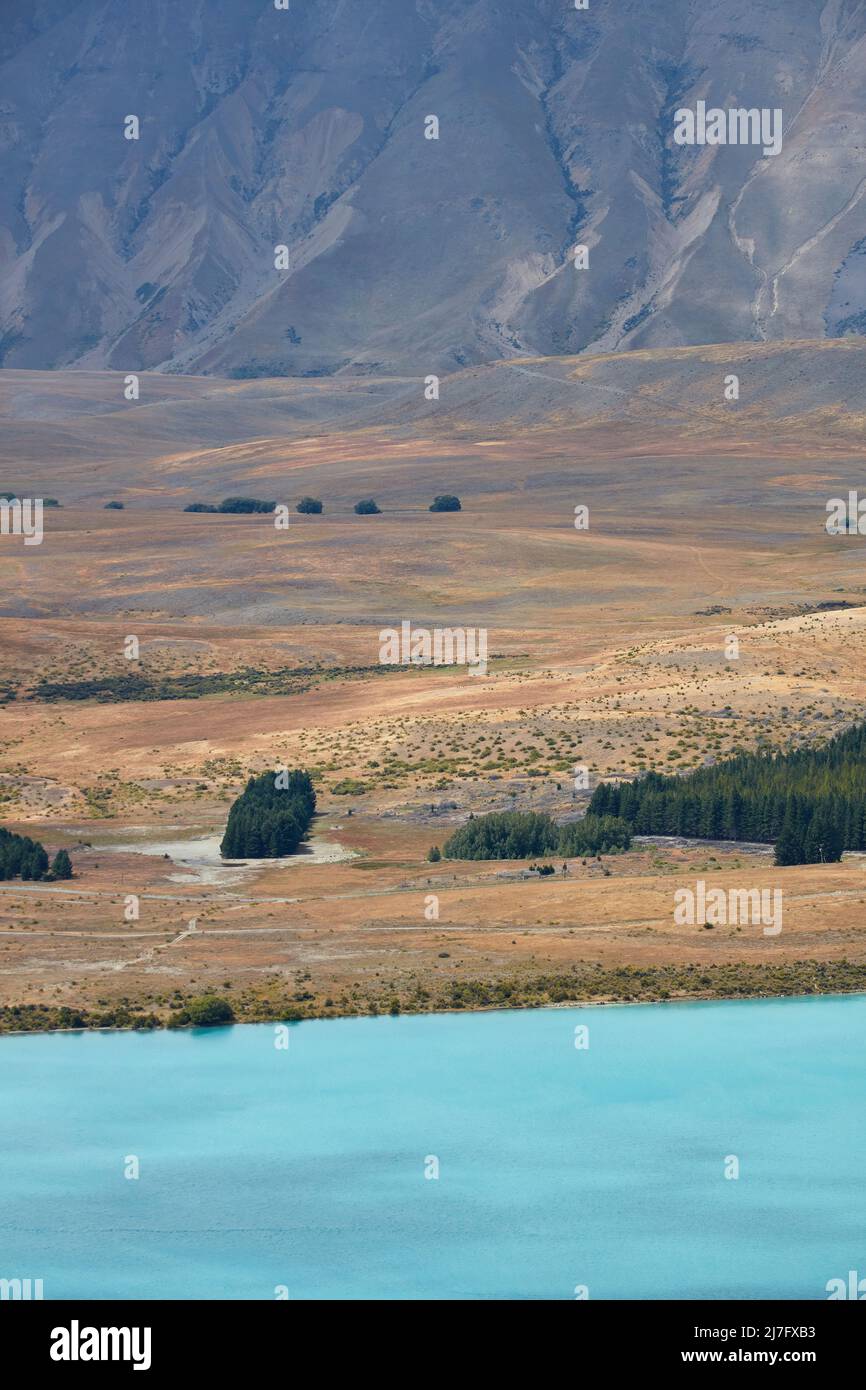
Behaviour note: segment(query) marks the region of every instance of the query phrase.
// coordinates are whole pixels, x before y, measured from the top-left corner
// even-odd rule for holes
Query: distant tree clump
[[[540,812],[515,812],[492,813],[471,819],[451,835],[444,845],[443,851],[446,858],[469,860],[519,859],[543,855],[556,850],[560,831],[550,816]]]
[[[18,494],[13,490],[6,488],[0,488],[0,501],[11,501],[19,500]],[[43,507],[50,508],[60,508],[59,500],[55,498],[42,498],[42,503]]]
[[[628,850],[631,845],[631,828],[625,820],[611,816],[596,816],[588,814],[579,820],[563,825],[560,829],[558,852],[565,856],[577,856],[589,854],[603,854],[618,850]]]
[[[323,505],[321,500],[310,497],[302,497],[296,506],[296,512],[304,514],[321,514],[323,510]]]
[[[19,876],[24,880],[42,880],[49,875],[49,860],[43,845],[27,836],[21,836],[0,827],[0,880],[8,880]]]
[[[454,859],[522,859],[556,852],[565,856],[608,853],[628,849],[631,843],[630,827],[625,822],[612,817],[587,816],[579,821],[559,826],[545,813],[508,811],[472,818],[449,838],[444,847],[444,856]]]
[[[625,819],[636,834],[667,835],[776,843],[777,864],[837,862],[845,850],[866,850],[866,724],[858,724],[821,745],[784,752],[743,753],[680,777],[650,773],[632,783],[598,785],[590,802],[590,814],[611,815]]]
[[[354,512],[359,515],[367,515],[380,514],[380,509],[374,499],[364,499],[355,504],[354,508]]]
[[[438,495],[428,509],[431,512],[455,512],[462,510],[460,500],[457,496],[451,495]]]
[[[271,501],[241,496],[233,496],[225,499],[219,503],[217,510],[221,513],[246,514],[255,513],[263,513],[268,514],[273,513],[277,505],[276,501]]]
[[[439,862],[442,856],[439,847],[434,845],[429,849],[427,856],[427,861],[433,863]]]
[[[187,512],[226,514],[273,513],[277,505],[276,501],[268,501],[251,497],[235,496],[223,499],[219,504],[211,504],[198,502],[187,505],[183,510]]]
[[[125,504],[119,501],[109,501],[104,505],[104,509],[111,510],[123,510]]]
[[[250,778],[244,791],[230,808],[226,830],[220,846],[221,857],[232,859],[281,857],[294,852],[307,832],[315,811],[316,797],[309,774],[302,771],[264,772]]]

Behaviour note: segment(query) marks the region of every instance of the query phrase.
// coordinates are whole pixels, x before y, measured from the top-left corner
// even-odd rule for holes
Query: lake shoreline
[[[439,1002],[430,1007],[401,1007],[394,1009],[363,1009],[313,1008],[302,1010],[277,1005],[272,1008],[249,1006],[230,1020],[207,1025],[173,1021],[171,1014],[163,1016],[153,1012],[133,1014],[123,1023],[87,1022],[88,1011],[68,1006],[52,1006],[50,1012],[60,1013],[63,1009],[76,1016],[76,1023],[46,1018],[43,1026],[33,1026],[32,1018],[27,1019],[28,1027],[9,1026],[9,1016],[14,1010],[17,1017],[43,1007],[36,1004],[0,1007],[0,1036],[35,1036],[48,1033],[192,1032],[204,1028],[253,1026],[267,1024],[312,1022],[354,1018],[444,1016],[489,1013],[512,1013],[581,1008],[601,1008],[696,1003],[754,1002],[793,999],[843,998],[866,994],[866,968],[849,967],[853,976],[848,987],[837,977],[823,989],[799,987],[792,981],[790,989],[718,992],[706,987],[672,993],[665,996],[629,997],[601,994],[554,999],[521,1000],[511,1003],[499,1001],[480,1002],[464,1006]]]

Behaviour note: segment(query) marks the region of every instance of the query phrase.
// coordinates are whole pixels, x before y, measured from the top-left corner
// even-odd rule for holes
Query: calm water
[[[827,1279],[866,1269],[866,997],[309,1022],[291,1027],[289,1051],[276,1051],[272,1026],[155,1034],[62,1035],[0,1039],[0,1277],[43,1277],[46,1297],[272,1298],[279,1284],[293,1297],[568,1298],[584,1283],[593,1298],[824,1297]],[[574,1049],[577,1024],[590,1025],[589,1051]],[[139,1157],[140,1179],[123,1178],[126,1155]],[[740,1179],[723,1178],[727,1155],[739,1157]],[[424,1179],[426,1156],[439,1158],[439,1180]]]

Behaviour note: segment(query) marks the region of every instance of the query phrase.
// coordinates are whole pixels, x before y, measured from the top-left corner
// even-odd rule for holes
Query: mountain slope
[[[374,6],[292,0],[288,12],[242,0],[138,0],[6,0],[0,57],[0,363],[7,367],[149,369],[245,376],[444,372],[494,358],[843,335],[866,325],[866,181],[860,168],[866,122],[866,11],[854,0],[750,0],[708,8],[687,0],[623,0],[578,11],[557,0],[378,0]],[[782,153],[765,159],[759,146],[677,146],[673,112],[697,103],[783,109]],[[576,270],[572,252],[578,241],[590,247],[589,269]],[[128,115],[139,117],[140,139],[123,138]],[[274,268],[278,245],[288,246],[289,269]],[[439,140],[424,138],[430,115],[440,119]]]

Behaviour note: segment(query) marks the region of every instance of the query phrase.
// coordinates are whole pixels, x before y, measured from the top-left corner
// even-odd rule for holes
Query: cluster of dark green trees
[[[195,502],[184,507],[184,512],[207,513],[273,513],[278,503],[247,497],[228,497],[218,504]],[[462,510],[459,498],[453,495],[438,495],[428,510],[432,512],[457,511]],[[319,499],[305,496],[300,499],[295,509],[298,513],[316,515],[323,513],[323,502]],[[381,511],[375,499],[369,498],[355,503],[354,510],[357,515],[376,515]],[[113,502],[106,504],[108,508],[122,508],[123,504]]]
[[[0,880],[8,880],[19,876],[24,880],[66,879],[72,878],[72,866],[67,850],[59,850],[51,864],[43,845],[27,836],[21,836],[0,827]]]
[[[276,501],[267,501],[250,497],[236,496],[227,498],[217,504],[211,504],[198,502],[187,505],[184,509],[185,512],[235,514],[273,513],[277,505]]]
[[[599,784],[589,804],[590,814],[613,815],[626,820],[635,834],[653,834],[775,843],[778,864],[837,862],[844,851],[866,849],[866,725],[860,723],[821,746],[780,753],[739,754],[719,764],[681,776],[650,773],[631,784]]]
[[[0,491],[0,500],[11,501],[17,500],[19,495],[14,491],[3,487]],[[57,498],[42,498],[43,507],[47,507],[60,508],[60,504]]]
[[[307,832],[315,811],[316,797],[309,773],[302,771],[267,772],[250,778],[244,791],[230,809],[226,830],[220,846],[221,855],[228,859],[281,857],[293,853]]]
[[[812,814],[804,813],[805,807],[794,807],[775,844],[775,862],[779,865],[789,865],[824,862],[839,862],[846,847],[841,830],[832,818],[832,813],[820,807]]]
[[[630,830],[625,822],[610,816],[587,816],[580,820],[559,826],[547,813],[510,811],[491,813],[477,818],[473,817],[450,837],[444,846],[444,855],[449,858],[466,860],[519,859],[555,853],[567,856],[608,853],[614,850],[628,849],[631,842]]]
[[[615,850],[628,850],[631,845],[631,829],[623,819],[608,815],[597,816],[587,814],[582,819],[562,825],[559,833],[558,853],[567,856],[610,853]]]

